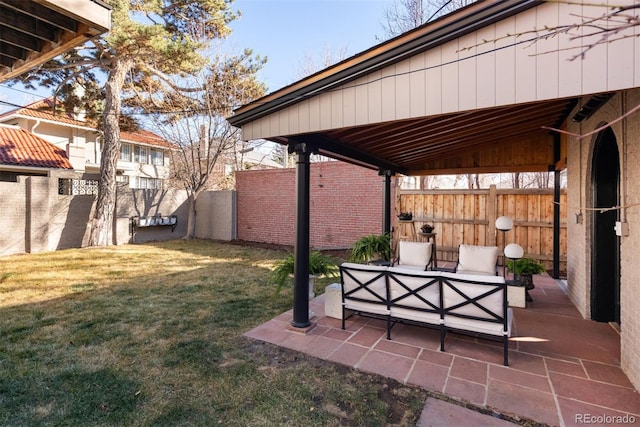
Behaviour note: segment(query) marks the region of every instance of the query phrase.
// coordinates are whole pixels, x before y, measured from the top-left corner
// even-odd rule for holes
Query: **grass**
[[[286,252],[195,240],[81,249],[0,258],[0,425],[22,426],[27,425],[137,426],[214,425],[414,425],[427,396],[423,390],[242,337],[242,333],[291,308],[291,288],[276,294],[268,279],[275,262],[286,257]],[[327,282],[319,281],[315,292],[321,292]]]

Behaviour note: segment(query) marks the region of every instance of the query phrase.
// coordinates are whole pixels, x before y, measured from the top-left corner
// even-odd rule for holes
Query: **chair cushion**
[[[379,266],[350,263],[343,263],[340,267],[343,297],[346,308],[351,308],[365,311],[365,307],[372,307],[369,305],[359,307],[348,305],[345,300],[356,299],[356,305],[367,303],[377,304],[385,306],[379,310],[386,309],[387,303],[386,266]]]
[[[426,269],[431,259],[432,243],[423,242],[399,241],[399,260],[397,264],[402,265],[422,267],[423,270]]]
[[[458,273],[468,274],[495,275],[498,256],[499,251],[497,246],[486,246],[464,245],[460,245],[459,250],[458,266],[456,270]]]
[[[465,275],[454,273],[442,273],[443,283],[443,298],[445,313],[445,326],[458,329],[462,329],[494,335],[501,335],[503,331],[503,324],[501,320],[506,316],[505,309],[505,297],[504,278],[500,276],[491,276]],[[472,300],[486,309],[484,310],[475,305]],[[466,316],[471,316],[478,319],[471,319]],[[508,320],[507,326],[510,327],[510,321]]]

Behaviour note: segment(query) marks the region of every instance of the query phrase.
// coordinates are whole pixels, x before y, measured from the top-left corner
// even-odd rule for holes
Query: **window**
[[[134,162],[141,163],[145,164],[148,163],[148,151],[147,147],[141,146],[134,146]]]
[[[116,176],[116,182],[123,183],[128,183],[129,181],[129,177],[128,175],[118,174]]]
[[[137,177],[135,181],[135,188],[140,189],[162,189],[162,180],[157,178]]]
[[[123,144],[121,145],[120,156],[120,160],[122,161],[131,162],[131,145],[129,144]]]
[[[155,149],[151,149],[151,163],[154,165],[162,166],[164,163],[164,154],[162,150]]]

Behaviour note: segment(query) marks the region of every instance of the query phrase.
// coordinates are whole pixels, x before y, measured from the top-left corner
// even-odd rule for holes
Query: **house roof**
[[[48,0],[27,1],[23,0],[0,0],[0,81],[11,79],[94,37],[109,31],[111,24],[111,8],[106,2],[99,0],[72,1]]]
[[[0,121],[5,121],[10,118],[25,118],[36,119],[61,124],[88,129],[95,130],[95,127],[86,122],[75,119],[72,112],[64,111],[60,108],[61,104],[54,105],[54,97],[49,97],[32,103],[22,107],[0,114]]]
[[[441,45],[451,40],[469,33],[477,29],[535,6],[541,1],[526,0],[487,1],[480,0],[431,22],[424,24],[333,65],[236,109],[228,121],[235,126],[240,126],[250,121],[299,102],[309,97],[331,89],[421,52]]]
[[[149,145],[154,146],[162,147],[176,150],[177,146],[165,140],[156,134],[152,132],[144,130],[138,130],[133,132],[120,131],[120,137],[122,141]]]
[[[73,113],[64,111],[58,108],[54,109],[54,98],[50,97],[45,99],[37,101],[26,106],[0,114],[0,122],[7,121],[12,118],[26,118],[40,120],[62,125],[97,131],[95,126],[90,123],[75,119]],[[176,149],[175,145],[165,140],[156,134],[146,130],[138,130],[134,132],[121,131],[120,136],[122,141],[172,149]]]
[[[551,129],[562,129],[568,120],[578,120],[572,113],[578,104],[614,92],[637,87],[640,80],[640,64],[632,53],[640,50],[640,39],[633,37],[633,29],[621,29],[620,41],[592,44],[598,35],[589,36],[589,28],[582,28],[584,12],[582,2],[562,3],[527,0],[482,0],[381,44],[239,108],[228,119],[231,124],[242,128],[242,137],[247,140],[266,139],[294,147],[299,144],[321,154],[368,167],[412,175],[540,171],[564,169],[566,154],[566,138]],[[594,17],[615,9],[602,5],[588,12]],[[584,36],[576,38],[561,29],[572,27],[583,30]]]
[[[33,134],[19,127],[0,124],[0,165],[6,165],[27,167],[74,169],[68,159],[64,150]]]

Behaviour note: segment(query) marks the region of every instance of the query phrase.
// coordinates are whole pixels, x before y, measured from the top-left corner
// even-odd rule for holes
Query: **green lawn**
[[[45,425],[169,425],[251,425],[414,425],[426,398],[426,391],[242,337],[244,332],[292,307],[290,286],[277,295],[268,275],[276,261],[285,257],[285,252],[198,240],[80,249],[0,258],[0,426]],[[318,282],[316,292],[320,292],[330,279]]]

